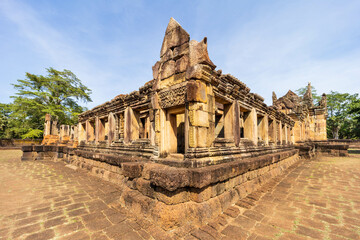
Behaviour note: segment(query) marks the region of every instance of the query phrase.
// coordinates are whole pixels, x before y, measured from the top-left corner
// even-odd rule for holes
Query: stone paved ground
[[[282,175],[269,182],[256,192],[241,200],[212,222],[194,231],[185,238],[188,239],[274,239],[360,239],[360,155],[354,155],[350,158],[321,157],[321,159],[301,162],[291,167]]]
[[[24,239],[28,240],[55,239],[63,240],[108,239],[170,239],[165,232],[144,219],[137,219],[130,213],[120,206],[117,201],[121,191],[118,186],[89,175],[82,171],[78,171],[65,167],[63,163],[47,161],[20,162],[21,151],[7,150],[0,150],[0,239]]]
[[[118,186],[89,175],[84,172],[66,168],[63,163],[56,163],[48,161],[28,162],[20,162],[21,151],[1,150],[0,155],[0,239],[142,239],[170,239],[168,235],[155,225],[143,219],[138,219],[117,203],[121,190]],[[323,158],[316,160],[301,162],[267,184],[258,191],[241,200],[212,222],[186,235],[185,239],[360,239],[360,156],[349,158]]]

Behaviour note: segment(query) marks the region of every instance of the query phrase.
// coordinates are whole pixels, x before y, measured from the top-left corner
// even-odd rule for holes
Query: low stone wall
[[[65,161],[74,168],[82,168],[97,176],[109,181],[122,185],[123,190],[119,202],[134,212],[151,218],[166,230],[181,231],[181,229],[201,225],[218,215],[231,205],[252,192],[273,177],[278,175],[299,159],[298,150],[294,149],[285,149],[279,152],[241,159],[225,163],[198,168],[189,168],[175,167],[130,157],[119,158],[113,157],[115,165],[108,162],[109,156],[91,155],[91,159],[80,150],[65,147],[47,146],[30,146],[23,148],[24,154],[22,160],[37,160],[48,159]]]
[[[332,144],[342,144],[349,145],[349,150],[350,148],[355,149],[360,149],[360,140],[346,139],[329,139],[328,142]]]
[[[41,144],[42,139],[0,139],[0,149],[20,149],[22,146],[31,145]]]
[[[312,158],[318,155],[329,156],[342,156],[344,157],[349,156],[348,150],[349,148],[349,141],[348,141],[315,141],[307,142],[298,142],[296,146],[296,147],[299,151],[299,153],[300,157],[305,158]]]
[[[349,155],[348,151],[349,145],[345,144],[337,144],[319,143],[315,143],[316,150],[319,155],[330,156],[342,156],[344,157],[349,156]]]

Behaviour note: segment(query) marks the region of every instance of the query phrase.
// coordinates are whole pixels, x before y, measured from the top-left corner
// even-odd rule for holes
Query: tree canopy
[[[69,125],[77,123],[77,115],[87,109],[79,105],[79,101],[87,102],[91,101],[90,95],[91,90],[82,84],[81,80],[77,78],[75,74],[68,70],[59,71],[48,67],[46,76],[27,73],[25,80],[17,80],[17,84],[12,84],[17,91],[15,96],[12,96],[13,102],[9,104],[2,104],[2,111],[0,114],[0,137],[7,138],[32,138],[41,137],[44,126],[44,119],[46,112],[58,118],[60,123]],[[4,125],[3,130],[1,130],[2,125]]]
[[[358,94],[340,93],[332,91],[327,96],[328,117],[327,121],[327,125],[328,137],[338,139],[338,138],[345,139],[356,139],[360,138],[360,125],[359,112],[356,107],[358,106],[359,99],[358,98]]]

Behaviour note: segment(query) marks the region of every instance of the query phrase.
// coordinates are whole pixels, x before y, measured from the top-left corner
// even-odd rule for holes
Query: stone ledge
[[[295,155],[299,151],[294,149],[284,152],[272,154],[269,154],[253,158],[248,158],[221,164],[203,167],[201,168],[179,168],[163,166],[159,164],[152,166],[149,172],[151,184],[161,187],[169,191],[173,191],[179,188],[188,187],[201,188],[217,182],[224,181],[228,179],[256,169],[264,167],[282,160],[288,157]]]

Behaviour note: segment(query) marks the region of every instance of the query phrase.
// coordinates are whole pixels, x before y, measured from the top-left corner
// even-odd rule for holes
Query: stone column
[[[274,119],[269,119],[268,117],[268,140],[275,144],[276,144],[277,141],[276,136],[276,120]]]
[[[265,142],[265,145],[269,145],[269,136],[268,127],[269,127],[268,123],[269,119],[268,121],[268,115],[265,115],[263,119],[263,125],[262,130],[263,128],[263,133],[262,137]]]
[[[96,116],[95,119],[95,143],[97,144],[99,142],[99,138],[100,124],[101,124],[100,121],[99,116]]]
[[[56,117],[56,119],[52,121],[51,126],[51,135],[53,135],[58,136],[59,134],[58,126],[57,124],[58,120]]]
[[[278,144],[281,145],[282,145],[283,137],[283,132],[282,134],[283,129],[282,126],[282,122],[280,121],[277,122],[278,132],[278,137],[277,141],[278,139]]]
[[[287,126],[286,122],[283,126],[284,133],[283,131],[284,139],[282,140],[285,140],[286,145],[288,142]]]
[[[156,140],[159,147],[159,153],[161,157],[165,157],[167,153],[166,150],[166,134],[167,130],[166,125],[166,115],[165,110],[161,109],[159,109],[158,108],[157,113],[155,116],[155,121],[156,127],[155,125],[156,136]]]
[[[119,135],[120,139],[124,139],[124,112],[123,112],[119,114]]]
[[[87,120],[86,121],[86,140],[87,142],[92,141],[96,140],[95,139],[94,131],[94,127],[91,123],[89,119]]]
[[[89,134],[90,130],[90,125],[89,127],[90,124],[88,118],[86,121],[86,127],[85,125],[86,129],[85,128],[86,136],[86,140],[85,138],[86,143],[88,143],[90,138],[90,132]]]
[[[139,119],[135,115],[133,110],[131,107],[127,107],[125,110],[124,117],[125,117],[124,126],[124,142],[126,143],[130,143],[135,140],[139,138],[139,125],[138,123]]]
[[[51,135],[51,116],[50,114],[46,114],[45,117],[45,123],[44,132],[44,136]]]
[[[295,132],[294,128],[292,128],[290,129],[291,133],[291,143],[294,144],[295,144],[295,139],[294,132]]]
[[[116,120],[114,114],[111,112],[108,117],[109,128],[108,137],[108,143],[109,145],[115,140],[115,136]]]
[[[288,145],[291,141],[292,143],[291,134],[291,130],[289,125],[287,125],[287,143]]]
[[[234,140],[234,117],[235,113],[233,104],[224,104],[224,135],[226,139],[229,139]]]
[[[150,139],[151,145],[156,146],[160,146],[160,134],[161,136],[160,129],[160,117],[159,108],[160,110],[159,99],[158,94],[155,92],[151,97],[151,104],[152,110],[151,108],[149,112],[150,126]]]
[[[268,116],[266,115],[262,116],[258,116],[257,121],[257,127],[258,135],[258,139],[262,139],[260,140],[264,141],[265,146],[266,145],[268,145]]]
[[[64,129],[65,127],[65,125],[60,125],[60,139],[59,137],[60,141],[62,141],[65,135]]]
[[[234,138],[235,146],[239,146],[241,136],[240,135],[240,107],[238,101],[234,101],[233,105],[234,113],[234,120],[233,124],[234,134]]]

